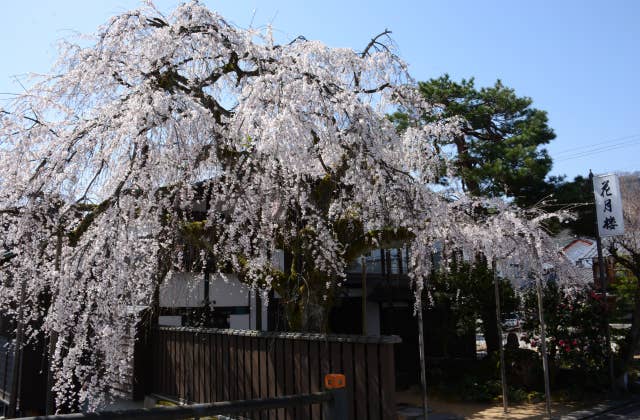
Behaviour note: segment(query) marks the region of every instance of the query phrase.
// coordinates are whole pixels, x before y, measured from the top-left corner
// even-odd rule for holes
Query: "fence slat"
[[[232,347],[233,349],[232,341],[234,337],[229,335],[225,337],[224,341],[223,352],[224,382],[224,396],[225,400],[235,400],[234,385],[233,373],[234,371],[232,361],[233,354]]]
[[[195,362],[194,358],[195,354],[194,343],[195,334],[186,334],[185,345],[186,362],[185,362],[187,386],[187,393],[186,398],[189,403],[195,401],[196,395],[195,382]]]
[[[267,352],[267,340],[263,339],[258,339],[259,347],[260,374],[260,391],[262,398],[269,398],[269,390],[270,380],[267,361],[268,361]],[[268,411],[264,411],[260,413],[260,419],[268,419]]]
[[[176,354],[177,376],[177,391],[176,395],[182,398],[186,397],[186,383],[184,361],[184,339],[185,333],[179,331],[176,335]]]
[[[381,384],[381,393],[380,397],[382,417],[384,419],[393,418],[396,414],[395,387],[395,361],[393,345],[389,344],[382,344],[380,347],[380,370],[381,374],[380,378]]]
[[[378,366],[379,368],[379,362],[378,345],[369,345],[366,350],[367,364],[368,369],[367,374],[368,411],[370,420],[380,420],[380,383]]]
[[[272,356],[275,349],[275,342],[271,339],[265,339],[263,340],[266,346],[265,350],[266,366],[266,373],[268,385],[268,397],[271,398],[278,396],[277,389],[277,384],[275,379],[276,375],[276,371],[275,362]],[[272,410],[269,410],[267,417],[270,420],[276,420],[276,409]]]
[[[172,376],[170,372],[175,371],[171,365],[171,333],[163,331],[156,330],[154,334],[157,340],[153,348],[154,349],[163,348],[163,354],[161,367],[157,368],[160,372],[157,372],[161,377],[160,388],[162,390],[168,395],[173,395],[170,390]],[[150,370],[156,372],[156,368],[155,366]],[[155,382],[150,386],[154,387]]]
[[[201,390],[201,394],[202,402],[212,402],[209,398],[210,381],[211,377],[209,373],[210,371],[210,359],[208,349],[208,336],[204,334],[200,336],[200,352],[201,356],[202,364],[199,368],[201,375],[201,381],[202,385]]]
[[[293,351],[293,340],[284,340],[284,349],[283,353],[284,361],[284,372],[285,376],[284,380],[285,386],[285,393],[290,396],[295,390],[294,379],[295,371],[295,367],[293,362],[291,358]],[[288,407],[285,411],[285,420],[296,420],[294,410]]]
[[[236,337],[237,364],[237,370],[236,374],[238,385],[238,395],[240,399],[249,399],[248,393],[246,392],[245,385],[245,371],[246,369],[244,364],[245,358],[244,337]]]
[[[217,372],[215,370],[215,336],[207,333],[207,338],[206,343],[207,347],[206,350],[209,363],[207,370],[209,379],[208,382],[209,387],[207,389],[208,393],[207,394],[210,402],[215,402],[215,384]]]
[[[249,399],[257,398],[253,392],[252,381],[252,358],[251,338],[243,337],[244,347],[245,351],[244,352],[245,379],[246,393]]]
[[[306,349],[305,343],[301,340],[295,340],[293,344],[294,382],[294,394],[308,393],[308,385],[307,374],[308,376],[307,363],[308,356]],[[303,419],[308,417],[308,407],[296,407],[294,411],[296,419]]]
[[[229,339],[229,380],[229,400],[238,400],[238,386],[237,363],[237,336],[230,336]]]
[[[215,348],[216,354],[216,401],[224,401],[224,395],[223,391],[224,387],[224,377],[223,373],[224,369],[223,364],[223,352],[222,345],[223,335],[216,335],[216,350]]]
[[[322,378],[320,374],[320,354],[319,349],[320,343],[316,341],[309,341],[309,354],[310,366],[309,370],[310,374],[310,388],[311,392],[318,392],[322,390]],[[311,418],[314,420],[321,420],[321,408],[318,404],[311,407]]]
[[[201,393],[204,389],[204,385],[202,382],[202,371],[201,367],[203,363],[201,356],[200,348],[201,348],[200,342],[201,338],[199,332],[193,335],[193,368],[194,396],[194,401],[201,403],[205,402],[205,401]]]
[[[152,332],[152,341],[151,348],[155,349],[153,357],[154,362],[151,369],[151,373],[152,383],[157,385],[159,388],[163,389],[164,388],[163,384],[164,374],[166,370],[164,364],[164,344],[166,343],[159,339],[161,332],[156,330]],[[145,389],[145,392],[148,392],[148,389]]]
[[[342,343],[336,342],[329,343],[331,355],[331,364],[330,369],[331,373],[343,373],[342,350],[341,352]]]
[[[262,395],[260,393],[260,377],[259,350],[259,338],[250,338],[251,346],[251,365],[252,373],[251,382],[253,398],[262,398]],[[254,417],[259,418],[259,414]]]
[[[275,350],[273,354],[276,364],[275,380],[276,386],[276,392],[278,396],[286,395],[285,381],[286,375],[286,369],[285,365],[286,363],[284,351],[284,339],[276,338],[274,344]],[[285,410],[282,408],[276,410],[276,420],[285,420]]]
[[[177,396],[177,373],[175,345],[176,342],[175,337],[176,332],[172,331],[168,331],[166,335],[162,338],[166,338],[169,340],[167,360],[167,365],[166,367],[167,371],[165,374],[167,377],[167,385],[166,393],[171,396]]]
[[[321,389],[323,386],[324,377],[328,374],[332,372],[330,370],[331,366],[331,358],[330,343],[327,341],[321,341],[320,344],[320,373]],[[321,418],[325,420],[330,420],[325,417],[323,411],[321,414]]]
[[[352,343],[345,343],[342,348],[342,363],[343,372],[345,376],[347,392],[347,397],[349,405],[349,420],[355,420],[355,413],[354,409],[355,405],[354,394],[355,385],[354,366],[354,348]]]
[[[367,372],[366,353],[365,344],[354,344],[354,356],[355,376],[354,380],[355,406],[355,418],[364,420],[368,419],[367,404],[368,395],[367,394]]]

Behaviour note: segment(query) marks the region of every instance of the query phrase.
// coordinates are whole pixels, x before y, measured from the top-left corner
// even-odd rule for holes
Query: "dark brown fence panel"
[[[151,359],[153,363],[150,392],[168,397],[202,403],[220,401],[265,398],[322,391],[324,376],[329,373],[342,373],[346,377],[350,419],[382,420],[395,418],[395,378],[393,345],[400,340],[394,336],[370,337],[339,335],[300,334],[239,330],[177,328],[160,328],[155,331]],[[264,411],[256,418],[272,420],[295,420],[302,419],[323,420],[320,405],[315,405]]]

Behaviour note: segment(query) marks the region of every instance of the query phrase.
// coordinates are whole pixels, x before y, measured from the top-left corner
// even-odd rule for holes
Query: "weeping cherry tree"
[[[14,257],[0,264],[0,309],[26,324],[26,337],[33,337],[32,321],[43,320],[43,331],[51,338],[53,383],[58,405],[73,400],[95,407],[127,372],[137,306],[156,308],[159,285],[173,271],[180,270],[186,238],[197,238],[202,260],[214,260],[216,271],[240,273],[242,281],[261,291],[277,290],[297,304],[300,328],[313,329],[322,321],[317,311],[342,282],[346,265],[357,250],[376,246],[384,235],[404,235],[413,247],[412,276],[419,290],[431,268],[427,262],[435,241],[443,237],[467,249],[490,251],[501,247],[486,246],[490,234],[498,242],[501,231],[513,232],[509,207],[488,218],[495,224],[481,232],[467,210],[477,204],[432,186],[442,173],[443,158],[433,144],[458,132],[460,122],[454,119],[413,126],[399,133],[386,115],[396,109],[417,117],[429,109],[384,32],[359,51],[333,48],[300,37],[287,44],[276,44],[269,31],[237,28],[198,2],[190,2],[165,16],[151,5],[114,17],[84,44],[64,43],[52,74],[35,78],[30,88],[0,109],[0,208],[2,244]],[[280,248],[294,254],[286,275],[272,267],[272,256]]]

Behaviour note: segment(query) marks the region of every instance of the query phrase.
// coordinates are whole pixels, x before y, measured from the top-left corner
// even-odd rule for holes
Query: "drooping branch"
[[[389,48],[385,44],[380,42],[379,40],[381,37],[390,35],[392,32],[386,28],[384,31],[373,37],[362,52],[361,55],[363,58],[367,56],[370,50],[375,47],[379,47],[389,52]]]

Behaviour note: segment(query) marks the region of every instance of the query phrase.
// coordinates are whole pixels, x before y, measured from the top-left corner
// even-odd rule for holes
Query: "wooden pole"
[[[549,369],[546,342],[546,327],[544,318],[543,301],[543,297],[540,270],[536,270],[535,276],[536,284],[538,305],[540,328],[540,348],[542,355],[545,391],[546,411],[547,417],[551,419],[551,399],[549,377]],[[532,242],[533,251],[535,258],[535,264],[541,265],[540,258],[535,243]]]
[[[21,382],[22,358],[24,335],[24,302],[26,290],[26,281],[22,278],[19,299],[19,304],[17,322],[16,339],[14,343],[13,354],[13,368],[11,382],[11,386],[10,401],[7,412],[7,417],[10,418],[15,417],[18,409],[18,405],[21,391],[20,386]]]
[[[495,303],[498,338],[499,343],[500,365],[501,379],[503,399],[503,410],[506,415],[508,412],[508,401],[507,384],[505,364],[505,360],[503,340],[503,334],[501,322],[501,316],[499,286],[499,278],[497,272],[497,267],[496,260],[495,257],[492,261],[492,268],[494,279]]]
[[[366,259],[363,255],[361,258],[362,274],[362,299],[361,297],[362,305],[361,309],[362,313],[362,335],[365,336],[367,335],[367,293],[366,270]]]
[[[423,308],[422,301],[421,296],[419,300],[420,304],[418,310],[419,349],[420,367],[420,372],[422,388],[423,410],[423,415],[425,420],[429,419],[428,418],[428,410],[427,391],[426,368],[426,364],[424,346],[423,314]]]
[[[55,332],[51,332],[48,337],[47,350],[47,384],[45,394],[45,414],[50,415],[54,414],[55,408],[55,396],[53,392],[53,388],[55,380],[53,372],[53,365],[55,349],[57,342],[57,335]],[[55,261],[55,265],[58,275],[60,272],[61,258],[63,242],[63,228],[59,224],[57,232],[57,237]],[[52,294],[51,299],[50,307],[54,305],[54,297]]]
[[[605,343],[608,360],[610,387],[613,392],[615,389],[615,382],[613,356],[611,349],[610,338],[610,328],[608,314],[607,280],[602,248],[602,243],[599,231],[598,221],[597,217],[594,217],[595,231],[597,250],[598,265],[601,290],[606,307],[603,316],[603,320],[605,332]],[[595,194],[594,176],[590,169],[589,176]],[[594,199],[594,212],[597,213],[596,204]]]

